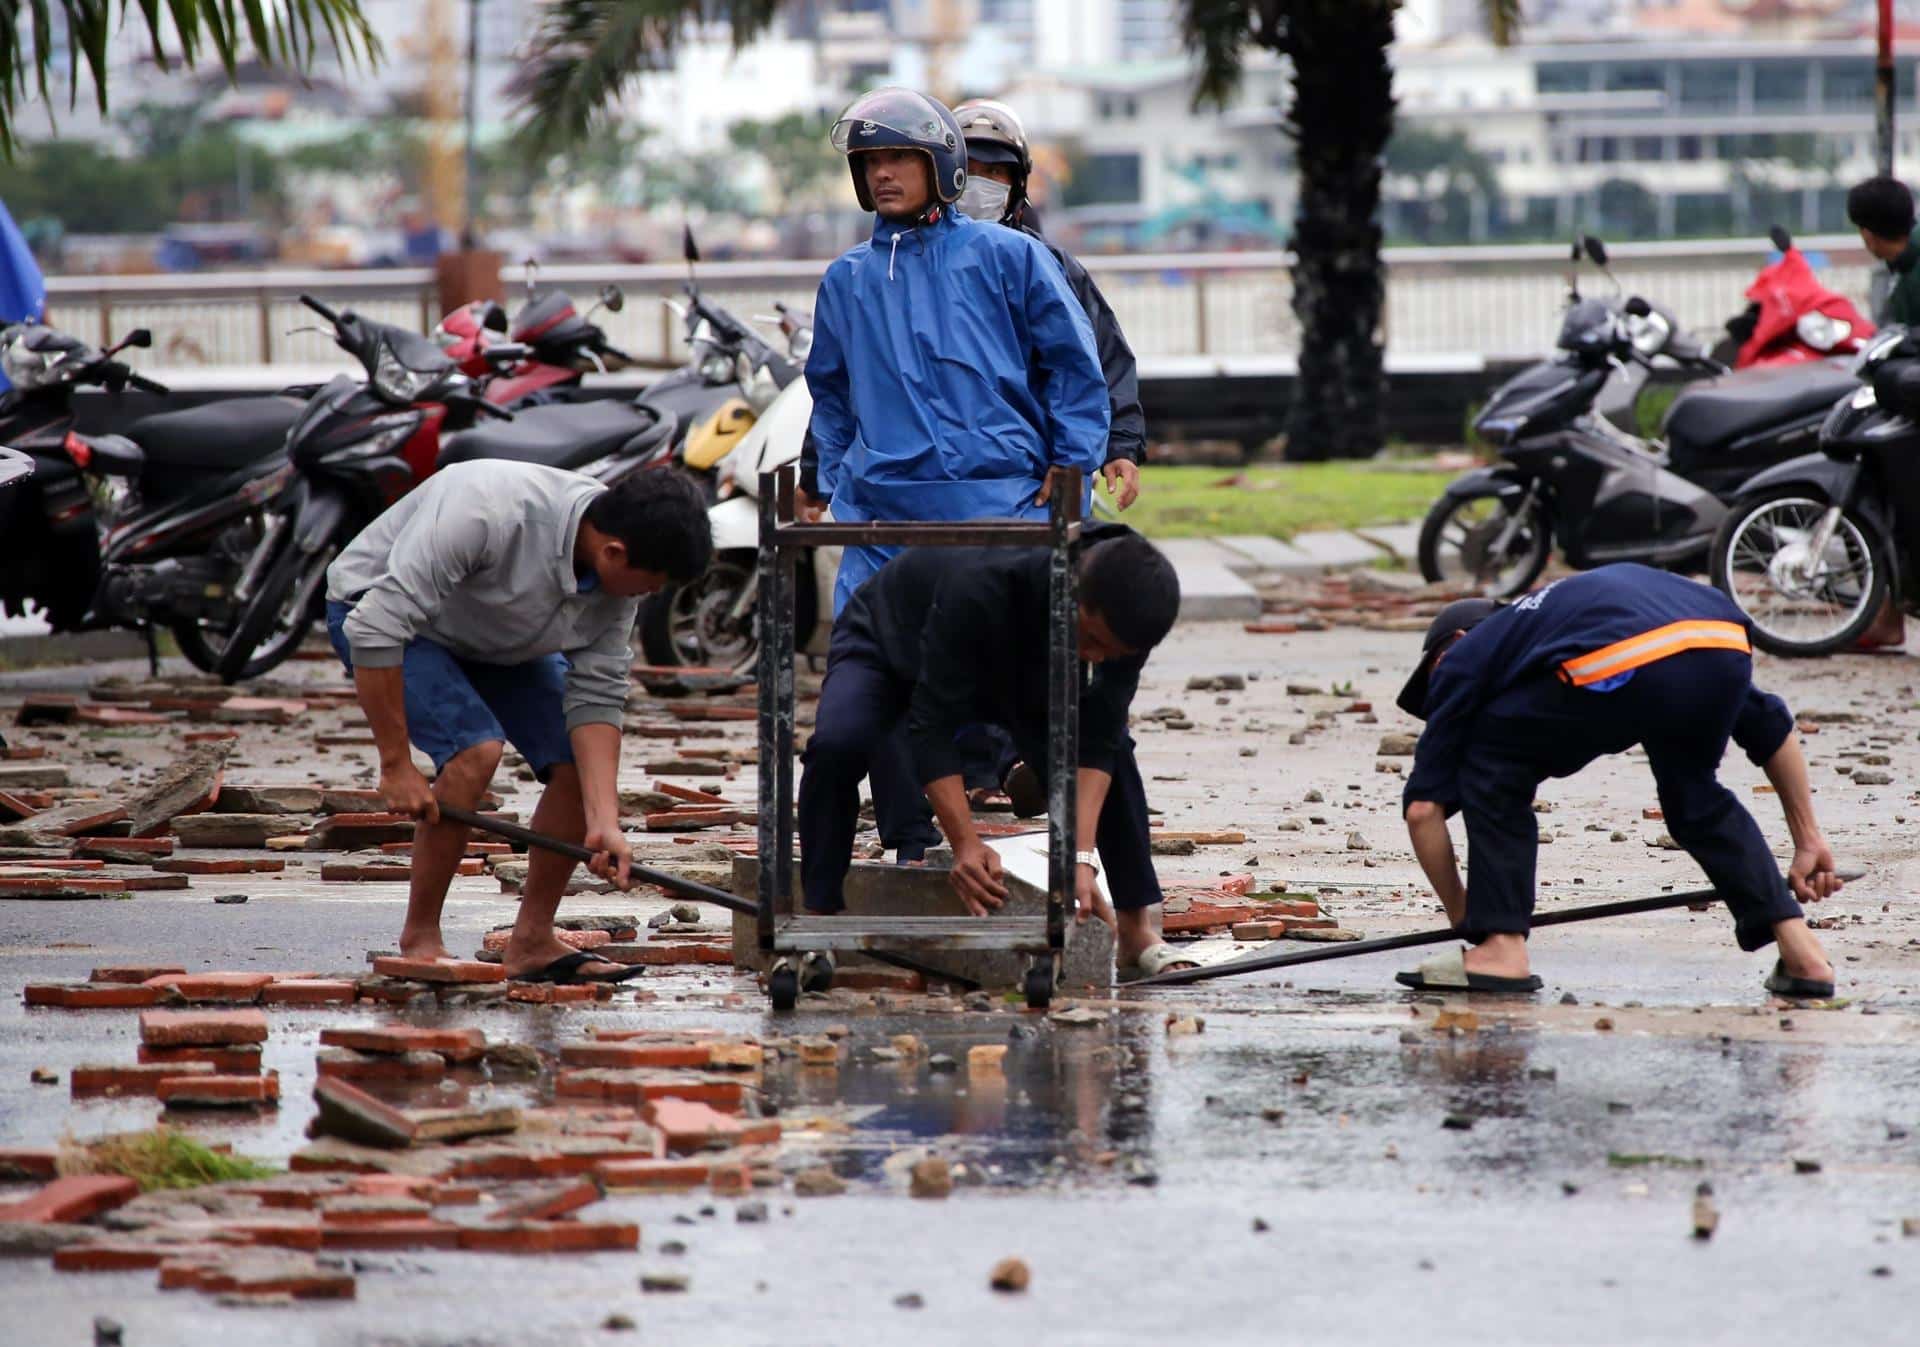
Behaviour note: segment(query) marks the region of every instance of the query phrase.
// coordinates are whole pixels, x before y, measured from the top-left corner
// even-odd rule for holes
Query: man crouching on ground
[[[439,819],[439,803],[473,810],[486,792],[507,742],[516,747],[545,788],[530,823],[535,830],[592,849],[591,872],[626,889],[632,854],[619,826],[616,781],[637,597],[698,577],[711,557],[710,527],[697,489],[676,474],[648,471],[608,488],[588,476],[535,464],[487,460],[445,467],[364,530],[328,569],[327,624],[334,647],[351,675],[380,752],[380,792],[388,809],[416,817],[408,906],[399,948],[406,958],[449,960],[440,925],[442,907],[471,830]],[[575,862],[535,849],[503,963],[509,979],[565,983],[621,980],[640,971],[578,954],[559,941],[552,922]],[[433,761],[431,785],[412,762],[409,740]]]
[[[835,623],[813,733],[804,754],[798,806],[805,907],[817,916],[840,913],[859,814],[858,786],[874,753],[904,724],[916,775],[954,852],[951,885],[971,913],[982,917],[1001,907],[1008,894],[999,857],[975,832],[955,736],[966,726],[984,722],[1007,727],[1025,762],[1048,763],[1047,631],[1049,554],[1044,548],[921,549],[905,550],[860,586]],[[1162,896],[1152,862],[1147,799],[1126,723],[1145,659],[1174,626],[1180,591],[1172,566],[1150,544],[1122,525],[1090,525],[1079,566],[1078,658],[1095,672],[1080,681],[1076,901],[1078,919],[1096,916],[1116,927],[1117,957],[1123,979],[1186,964],[1160,938],[1154,911]],[[831,982],[832,962],[816,954],[801,971],[806,988]],[[1118,920],[1099,897],[1095,878],[1104,862]]]

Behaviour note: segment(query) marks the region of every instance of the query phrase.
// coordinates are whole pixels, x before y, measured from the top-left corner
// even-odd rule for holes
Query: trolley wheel
[[[796,1007],[799,991],[798,971],[788,962],[782,959],[769,970],[767,981],[767,987],[772,1009],[778,1012],[790,1012]]]
[[[803,957],[800,967],[800,987],[803,992],[824,994],[831,989],[836,971],[836,963],[829,951],[811,951]]]
[[[1054,989],[1054,975],[1050,960],[1034,962],[1027,971],[1024,982],[1025,1001],[1030,1010],[1045,1010],[1050,1004]]]

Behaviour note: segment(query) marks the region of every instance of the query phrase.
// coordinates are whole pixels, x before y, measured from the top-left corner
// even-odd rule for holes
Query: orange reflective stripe
[[[1688,649],[1724,649],[1750,653],[1751,648],[1745,628],[1741,624],[1715,620],[1687,620],[1670,624],[1615,643],[1595,652],[1565,661],[1561,667],[1563,677],[1577,687],[1602,681]]]

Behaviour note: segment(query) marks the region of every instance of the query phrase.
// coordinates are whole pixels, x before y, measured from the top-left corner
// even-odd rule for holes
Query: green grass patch
[[[1705,1167],[1705,1160],[1657,1153],[1625,1153],[1609,1152],[1607,1160],[1610,1167],[1621,1168],[1664,1167],[1669,1168],[1700,1169]]]
[[[120,1175],[134,1179],[144,1191],[191,1188],[215,1182],[269,1178],[279,1172],[275,1168],[242,1156],[215,1150],[173,1129],[162,1127],[148,1131],[114,1135],[83,1143],[72,1143],[64,1148],[60,1167],[63,1173]]]
[[[1257,466],[1244,468],[1150,466],[1142,472],[1142,496],[1121,518],[1145,535],[1161,538],[1190,538],[1229,535],[1262,535],[1287,539],[1298,533],[1385,525],[1421,519],[1445,485],[1456,473],[1368,462]]]

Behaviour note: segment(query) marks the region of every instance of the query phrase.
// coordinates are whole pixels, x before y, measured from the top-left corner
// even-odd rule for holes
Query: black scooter
[[[1857,643],[1891,602],[1912,613],[1920,593],[1920,481],[1912,466],[1920,445],[1920,341],[1897,326],[1875,336],[1856,359],[1862,385],[1832,408],[1819,432],[1820,449],[1754,476],[1716,531],[1711,548],[1711,578],[1750,618],[1756,644],[1784,656],[1822,656]]]
[[[1502,452],[1503,464],[1468,472],[1450,484],[1424,520],[1417,545],[1421,569],[1428,581],[1448,581],[1493,597],[1510,597],[1529,590],[1544,569],[1556,540],[1568,564],[1583,569],[1626,560],[1681,570],[1700,569],[1726,506],[1754,473],[1805,451],[1827,409],[1855,385],[1846,368],[1825,362],[1731,374],[1682,332],[1673,314],[1638,297],[1614,301],[1582,298],[1570,278],[1570,301],[1556,344],[1562,354],[1522,371],[1496,390],[1474,424],[1478,435]],[[1613,372],[1631,363],[1652,371],[1658,365],[1715,377],[1682,390],[1667,417],[1665,449],[1649,444],[1595,414],[1594,405]],[[1574,245],[1573,262],[1585,255],[1605,270],[1605,245],[1589,236]]]
[[[86,435],[76,431],[75,393],[87,387],[168,394],[168,388],[136,374],[116,356],[124,349],[152,344],[143,328],[104,352],[45,325],[28,323],[0,331],[0,362],[14,387],[0,398],[0,441],[33,458],[35,475],[15,488],[7,526],[0,534],[0,610],[39,606],[56,632],[109,627],[170,628],[187,658],[205,671],[215,666],[217,634],[231,622],[233,588],[259,548],[263,527],[262,502],[277,491],[275,454],[302,404],[293,396],[242,398],[146,416],[131,423],[123,435]]]

